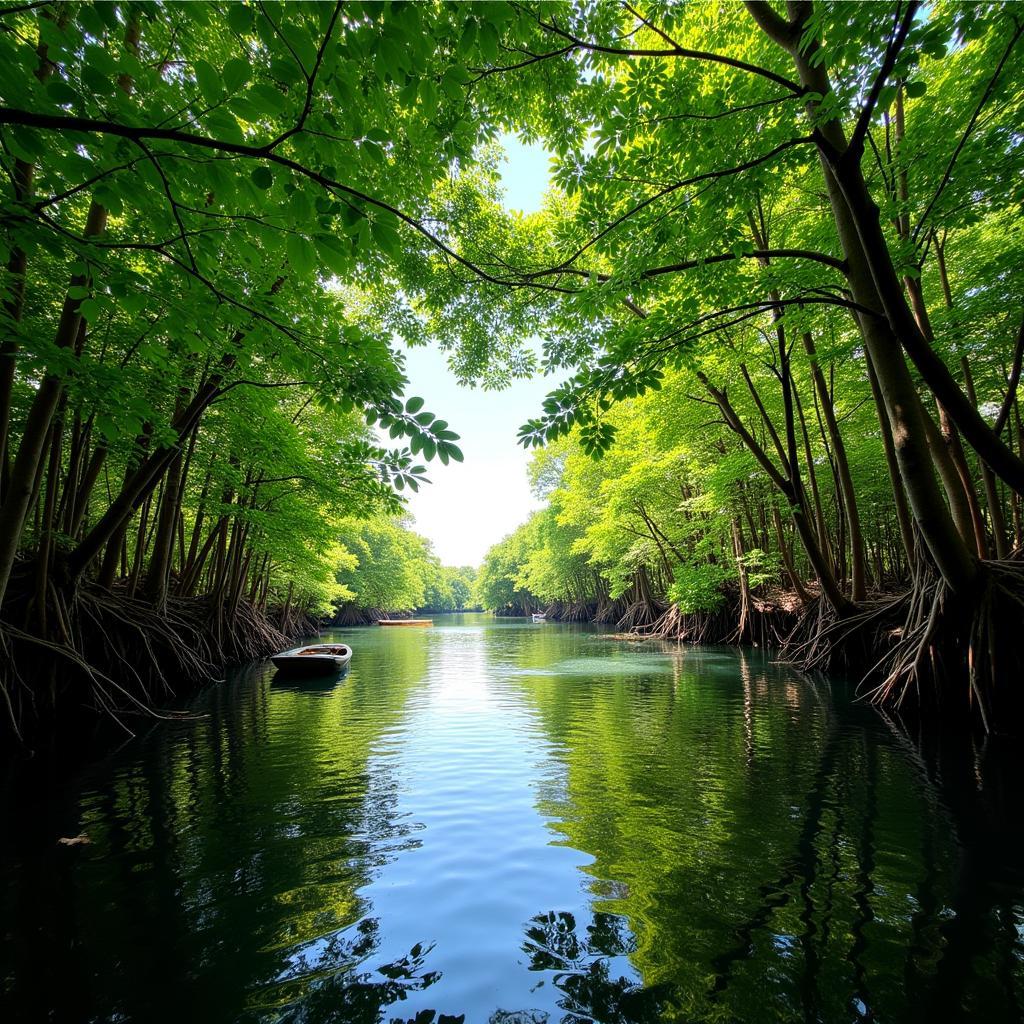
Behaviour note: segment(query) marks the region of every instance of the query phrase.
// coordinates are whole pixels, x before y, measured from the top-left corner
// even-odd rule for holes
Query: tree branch
[[[793,258],[817,262],[837,270],[845,275],[847,268],[846,261],[826,254],[810,250],[790,249],[756,249],[738,254],[730,252],[647,269],[640,273],[639,278],[647,280],[704,266],[745,259]],[[564,274],[592,278],[603,283],[613,279],[613,275],[602,273],[592,274],[586,270],[569,267],[556,267],[524,274],[524,279],[530,281],[551,275]]]
[[[674,44],[668,49],[635,49],[611,47],[585,41],[560,28],[554,22],[546,23],[537,15],[537,24],[547,32],[557,35],[571,43],[574,47],[611,56],[624,57],[673,57],[700,60],[724,65],[765,78],[788,89],[798,95],[802,95],[804,91],[800,85],[783,76],[754,64],[712,52],[688,49]]]
[[[881,92],[894,68],[899,55],[902,50],[919,6],[919,0],[911,0],[900,24],[887,46],[883,61],[859,116],[847,147],[848,159],[859,161],[863,151],[865,137]]]
[[[928,218],[949,182],[955,165],[975,126],[981,111],[993,92],[997,81],[1016,44],[1024,32],[1024,21],[1016,26],[1017,27],[969,121],[967,126],[948,163],[940,183],[914,230],[911,237],[916,246],[921,231],[927,223]]]
[[[1022,362],[1024,362],[1024,317],[1022,317],[1021,327],[1018,332],[1011,371],[1008,382],[1008,389],[998,415],[992,429],[997,434],[1001,433],[1004,427],[1015,400],[1022,370]]]

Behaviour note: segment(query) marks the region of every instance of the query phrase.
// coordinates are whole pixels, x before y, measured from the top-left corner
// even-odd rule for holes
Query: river
[[[350,672],[337,683],[282,684],[267,663],[236,672],[189,703],[190,718],[151,725],[115,752],[45,787],[8,774],[0,842],[0,1018],[6,1021],[351,1024],[377,1022],[532,1024],[551,1022],[1019,1020],[1024,1002],[1024,876],[1019,778],[979,743],[922,743],[851,697],[850,686],[802,677],[755,652],[629,644],[587,628],[465,615],[437,617],[434,628],[338,630],[355,651]],[[90,841],[61,846],[57,838],[80,835]]]

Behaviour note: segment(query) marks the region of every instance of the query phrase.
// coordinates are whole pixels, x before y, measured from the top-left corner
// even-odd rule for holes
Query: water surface
[[[1018,1020],[1024,1003],[1024,908],[1018,775],[1008,775],[1002,748],[916,739],[849,698],[846,686],[802,677],[751,652],[630,645],[586,629],[467,616],[439,617],[434,629],[350,629],[330,633],[356,650],[350,673],[337,683],[281,684],[267,664],[242,671],[192,701],[193,720],[164,722],[54,789],[12,777],[5,799],[0,854],[0,1019],[87,1022],[360,1022],[557,1022]],[[55,840],[82,833],[91,843],[65,847]]]

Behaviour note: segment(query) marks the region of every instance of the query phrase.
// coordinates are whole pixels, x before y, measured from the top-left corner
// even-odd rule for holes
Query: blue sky
[[[436,461],[428,466],[431,484],[409,498],[409,510],[415,521],[413,529],[430,539],[443,562],[450,565],[479,565],[487,548],[518,526],[539,503],[531,496],[527,478],[528,452],[516,444],[517,429],[525,420],[538,413],[543,399],[553,385],[552,378],[516,381],[506,391],[488,392],[460,387],[448,369],[445,355],[432,347],[406,350],[409,395],[424,396],[426,407],[448,421],[460,435],[465,462],[444,467]],[[539,209],[550,178],[548,156],[539,145],[526,145],[510,135],[502,140],[509,158],[502,177],[506,190],[505,203],[509,208],[529,212]]]

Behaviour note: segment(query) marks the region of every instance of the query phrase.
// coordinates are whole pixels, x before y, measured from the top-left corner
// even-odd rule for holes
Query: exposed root
[[[880,596],[841,616],[824,599],[816,596],[800,610],[790,604],[755,597],[743,616],[737,595],[730,593],[716,611],[685,614],[673,605],[649,623],[622,621],[631,639],[671,640],[695,644],[750,644],[777,651],[779,660],[803,671],[851,672],[861,677],[859,691],[864,699],[893,710],[966,715],[987,732],[1019,729],[1024,717],[1024,648],[1018,635],[1024,620],[1024,559],[982,562],[977,589],[970,597],[955,597],[935,573],[922,568],[907,592]]]
[[[663,603],[652,598],[641,598],[630,602],[616,624],[619,629],[640,631],[652,629],[665,613],[667,609]]]
[[[625,610],[625,604],[619,599],[612,599],[601,596],[598,601],[594,615],[593,622],[600,624],[616,623],[623,617]]]
[[[1022,701],[1020,682],[1024,665],[1018,633],[1024,618],[1024,562],[1015,559],[983,562],[975,593],[969,597],[954,595],[941,578],[930,572],[920,572],[909,592],[865,605],[853,614],[839,617],[821,600],[805,614],[783,644],[783,658],[805,670],[852,668],[862,673],[861,695],[875,704],[897,710],[956,713],[962,709],[976,718],[985,732],[1019,728]]]
[[[571,601],[556,601],[546,607],[545,612],[547,618],[554,621],[577,622],[595,621],[597,607],[595,603],[577,600]]]
[[[288,637],[248,602],[240,601],[229,624],[210,598],[170,598],[159,608],[147,601],[86,583],[69,597],[51,586],[46,607],[47,633],[12,624],[25,617],[26,602],[5,604],[5,621],[0,623],[0,708],[10,730],[20,739],[39,726],[77,715],[84,709],[113,719],[128,733],[127,717],[170,717],[157,708],[192,686],[222,678],[224,665],[255,660],[289,644]],[[308,627],[303,617],[297,616],[287,624]]]
[[[908,595],[907,617],[901,636],[874,666],[871,674],[883,674],[882,681],[865,689],[865,695],[874,702],[899,709],[912,697],[917,705],[946,709],[960,705],[976,714],[985,733],[1017,728],[1022,708],[1021,680],[1024,669],[1019,633],[1024,617],[1024,563],[1017,561],[985,561],[976,594],[969,600],[952,595],[942,580],[934,580],[926,587],[918,587]]]
[[[779,648],[792,625],[796,613],[789,607],[770,599],[755,598],[743,616],[740,611],[740,594],[729,590],[721,607],[711,611],[685,613],[676,605],[670,605],[651,625],[633,630],[648,638],[698,644],[751,645],[756,647]]]

